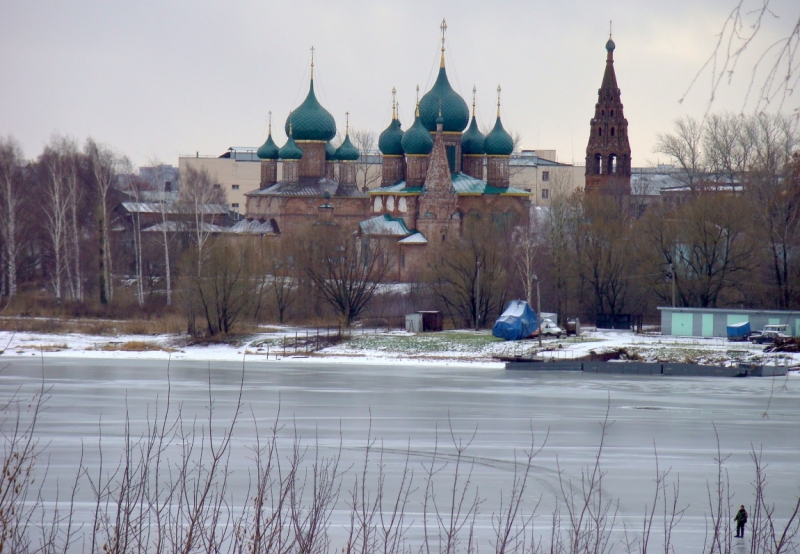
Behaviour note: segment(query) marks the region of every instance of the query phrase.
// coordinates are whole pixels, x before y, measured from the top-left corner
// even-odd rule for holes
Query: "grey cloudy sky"
[[[176,165],[180,154],[222,154],[229,146],[258,146],[267,136],[267,112],[273,111],[276,142],[284,143],[283,123],[289,112],[302,101],[308,89],[310,46],[316,49],[315,82],[319,99],[343,129],[346,110],[351,113],[351,126],[380,132],[390,121],[391,87],[396,86],[404,129],[411,125],[416,84],[425,92],[433,83],[438,65],[441,18],[447,18],[447,66],[452,85],[470,103],[472,85],[478,86],[478,119],[483,127],[494,123],[497,84],[502,84],[503,121],[507,129],[521,133],[523,148],[557,149],[560,161],[582,161],[604,65],[609,22],[613,18],[616,70],[629,128],[635,167],[657,162],[653,149],[656,132],[669,130],[672,120],[681,115],[703,116],[708,101],[710,74],[705,74],[682,105],[677,102],[715,46],[717,33],[737,0],[605,1],[440,1],[368,2],[242,0],[235,2],[148,0],[103,2],[3,0],[0,17],[0,135],[12,135],[21,141],[26,157],[36,157],[54,132],[73,136],[82,142],[88,135],[130,156],[137,165],[156,159]],[[721,90],[713,110],[741,111],[752,62],[766,45],[788,34],[798,17],[797,0],[773,0],[773,12],[731,83]],[[800,92],[784,105],[786,111],[800,107]]]

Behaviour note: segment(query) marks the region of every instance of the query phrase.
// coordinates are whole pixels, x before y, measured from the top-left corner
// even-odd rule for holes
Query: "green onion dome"
[[[258,149],[256,153],[259,159],[266,160],[273,160],[278,159],[279,155],[279,149],[272,137],[270,133],[265,143]]]
[[[329,140],[325,145],[325,157],[326,161],[336,161],[336,152],[337,150]]]
[[[501,119],[498,115],[494,128],[485,136],[484,147],[486,155],[510,155],[513,150],[513,139],[509,133],[504,130]]]
[[[319,141],[328,141],[336,136],[336,125],[333,117],[318,101],[314,92],[314,83],[312,76],[309,92],[304,102],[291,113],[285,124],[285,131],[288,136],[290,123],[293,128],[293,136],[295,140],[306,141],[314,140]]]
[[[380,152],[385,155],[404,155],[402,144],[404,133],[401,128],[401,124],[399,120],[394,117],[388,127],[380,134],[378,144]]]
[[[293,135],[292,137],[291,133],[288,139],[284,146],[280,148],[279,153],[280,158],[284,160],[297,160],[301,159],[303,155],[303,151],[298,147],[294,140]]]
[[[610,37],[607,43],[606,42],[606,47],[605,47],[608,52],[613,52],[615,49],[615,44],[614,42]]]
[[[349,138],[349,134],[347,134],[343,142],[336,151],[336,158],[341,161],[357,161],[360,155],[359,151],[352,143]]]
[[[485,138],[478,128],[476,119],[473,115],[469,128],[462,136],[461,142],[462,146],[462,153],[468,155],[480,155],[485,154],[484,146]]]
[[[436,132],[436,120],[439,115],[440,107],[443,120],[443,132],[462,132],[469,122],[469,109],[463,98],[453,90],[448,79],[443,64],[434,85],[420,100],[419,107],[422,123],[429,132]]]
[[[402,148],[406,154],[413,155],[426,155],[430,153],[433,147],[433,140],[429,132],[422,123],[420,116],[420,112],[418,107],[414,123],[403,135],[401,143]]]

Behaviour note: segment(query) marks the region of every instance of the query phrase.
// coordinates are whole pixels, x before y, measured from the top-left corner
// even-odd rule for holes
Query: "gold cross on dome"
[[[314,55],[315,49],[313,45],[310,50],[311,50],[311,78],[313,81],[314,65]]]
[[[447,28],[446,21],[443,17],[443,19],[440,28],[442,32],[442,51],[444,51],[445,47],[444,48],[445,42],[445,32]]]
[[[350,134],[349,133],[349,111],[347,111],[346,114],[346,135]]]
[[[473,109],[473,113],[472,114],[474,118],[476,114],[476,87],[474,84],[473,89],[473,101],[472,105]]]
[[[271,130],[272,112],[270,111],[268,112],[269,122],[269,133],[271,136]]]
[[[500,117],[500,106],[501,102],[500,101],[501,91],[501,87],[498,83],[497,92],[498,98],[497,102],[498,112],[498,117]]]

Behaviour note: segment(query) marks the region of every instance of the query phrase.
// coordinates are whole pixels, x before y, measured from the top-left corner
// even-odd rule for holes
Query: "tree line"
[[[648,189],[647,176],[636,181],[631,197],[589,195],[574,190],[567,170],[551,170],[549,206],[531,208],[530,218],[522,214],[464,214],[461,237],[427,249],[426,262],[405,286],[381,287],[379,283],[393,280],[404,259],[391,237],[364,236],[329,222],[309,221],[307,227],[282,238],[218,232],[225,216],[205,207],[225,203],[224,195],[206,171],[191,169],[183,173],[178,193],[170,194],[135,176],[128,158],[89,138],[81,148],[73,139],[54,136],[37,159],[27,162],[14,139],[0,139],[0,295],[7,314],[95,315],[99,316],[180,314],[191,334],[229,334],[238,324],[259,322],[344,323],[366,318],[383,320],[421,309],[441,309],[453,327],[490,327],[510,299],[524,298],[535,307],[539,290],[543,311],[556,312],[561,322],[576,315],[591,323],[601,314],[641,314],[657,318],[656,306],[671,305],[705,308],[730,306],[769,309],[800,308],[800,139],[796,118],[780,115],[742,116],[721,113],[702,120],[678,118],[672,132],[658,135],[657,150],[674,162],[671,176],[685,187],[661,196]],[[122,201],[137,202],[150,201],[151,209],[125,215],[117,209]]]

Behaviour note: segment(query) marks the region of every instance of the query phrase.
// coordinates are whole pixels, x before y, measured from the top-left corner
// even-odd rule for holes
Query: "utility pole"
[[[538,337],[539,347],[543,346],[542,345],[541,320],[542,320],[541,315],[540,289],[538,275],[534,275],[533,277],[536,282],[537,296],[537,315],[538,333]]]
[[[676,290],[675,277],[674,264],[670,262],[671,289],[672,295],[672,307],[676,307]]]

